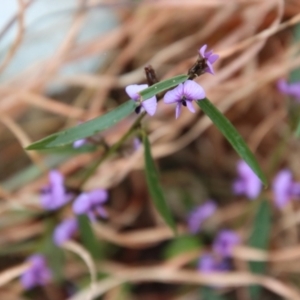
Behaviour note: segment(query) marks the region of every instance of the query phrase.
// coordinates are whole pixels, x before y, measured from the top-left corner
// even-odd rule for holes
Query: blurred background
[[[160,102],[155,117],[146,117],[145,123],[167,201],[178,224],[180,234],[176,237],[164,224],[151,204],[143,169],[143,155],[133,147],[133,139],[128,140],[118,153],[103,163],[83,186],[83,192],[103,187],[109,191],[109,200],[106,205],[109,217],[92,225],[99,247],[99,256],[91,263],[97,270],[97,282],[93,296],[81,293],[89,287],[90,269],[85,263],[85,252],[55,248],[51,242],[53,227],[72,213],[70,208],[46,213],[40,205],[40,190],[48,183],[48,170],[57,169],[64,175],[67,187],[73,191],[81,172],[103,154],[103,148],[94,152],[75,151],[37,152],[23,150],[29,144],[50,134],[86,121],[110,111],[128,99],[125,90],[126,85],[146,83],[144,67],[151,64],[160,80],[186,73],[196,60],[199,48],[205,44],[221,57],[214,65],[215,75],[205,74],[195,80],[204,87],[207,96],[235,126],[256,156],[270,183],[262,192],[261,197],[270,203],[272,209],[270,241],[261,261],[266,261],[263,288],[256,299],[300,299],[300,269],[299,202],[281,211],[274,207],[271,183],[277,171],[284,167],[290,169],[296,181],[300,180],[299,141],[295,133],[300,113],[298,101],[279,92],[276,83],[281,78],[293,83],[300,80],[299,68],[300,64],[300,2],[296,0],[187,0],[183,1],[161,0],[154,1],[48,0],[2,0],[0,4],[0,261],[0,299],[96,299],[170,299],[175,300],[209,299],[251,299],[247,285],[260,283],[257,277],[252,277],[247,262],[252,252],[242,247],[232,259],[231,276],[206,282],[202,277],[195,279],[197,259],[210,248],[214,236],[222,227],[237,230],[245,246],[254,224],[254,217],[258,202],[232,194],[232,184],[237,175],[236,166],[239,158],[232,148],[207,117],[199,109],[194,115],[185,109],[179,119],[175,120],[173,107]],[[24,271],[26,257],[37,252],[44,253],[55,273],[55,279],[48,285],[25,291],[18,278]],[[218,206],[217,212],[210,218],[200,236],[188,235],[187,220],[189,212],[208,199],[214,199]],[[106,148],[112,145],[125,133],[136,118],[132,115],[97,137]],[[268,251],[278,251],[268,261]],[[204,285],[209,284],[209,291],[199,287]],[[77,236],[76,243],[85,244]],[[183,273],[186,268],[195,273]]]

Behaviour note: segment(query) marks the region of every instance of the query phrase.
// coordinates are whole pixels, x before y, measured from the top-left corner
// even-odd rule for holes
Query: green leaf
[[[148,99],[159,93],[169,89],[187,80],[189,76],[185,75],[178,75],[178,76],[159,82],[155,84],[148,88],[147,88],[140,92],[138,93],[141,95],[141,99],[144,100]]]
[[[109,128],[117,123],[133,112],[136,106],[134,101],[130,100],[121,105],[115,109],[101,116],[63,131],[55,133],[34,143],[30,145],[25,149],[30,150],[37,150],[53,148],[65,146],[70,144],[78,140],[86,138],[94,135],[99,133],[104,130]]]
[[[255,217],[254,222],[254,226],[249,241],[249,245],[252,247],[261,249],[265,250],[268,247],[271,230],[271,209],[268,201],[262,200],[260,204]],[[263,274],[266,266],[265,262],[250,262],[250,268],[253,273],[258,274]],[[253,300],[257,300],[261,291],[261,287],[255,285],[249,287],[250,295]]]
[[[254,155],[249,149],[247,145],[241,136],[237,131],[230,121],[216,108],[206,97],[205,99],[197,101],[196,102],[203,111],[212,121],[225,137],[233,147],[240,156],[249,166],[263,183],[266,187],[267,183],[266,178],[261,169]]]
[[[226,299],[222,296],[216,293],[212,288],[205,286],[200,290],[201,299],[204,300],[223,300]]]
[[[201,245],[201,243],[199,239],[199,237],[188,235],[184,235],[178,237],[170,242],[169,244],[166,248],[164,252],[164,255],[166,259],[168,259],[189,251],[200,249]]]
[[[176,233],[176,225],[169,208],[166,202],[161,186],[160,186],[158,173],[156,169],[154,161],[151,154],[150,144],[147,136],[145,134],[143,135],[144,151],[145,168],[146,178],[151,197],[156,208],[168,226]]]
[[[100,257],[102,253],[100,248],[100,244],[97,240],[92,229],[89,218],[85,215],[78,215],[78,219],[80,236],[82,240],[82,242],[85,247],[95,259]]]

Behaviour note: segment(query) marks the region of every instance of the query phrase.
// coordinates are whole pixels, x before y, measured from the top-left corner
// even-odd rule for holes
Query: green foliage
[[[265,176],[262,171],[254,155],[249,149],[247,145],[241,136],[237,131],[230,121],[216,108],[207,98],[196,102],[206,115],[208,116],[229,142],[242,159],[246,162],[263,183],[265,185],[267,185],[267,181]]]
[[[212,288],[204,286],[200,291],[201,299],[204,300],[223,300],[226,299],[222,296],[217,294]]]
[[[86,138],[94,135],[99,133],[104,130],[109,128],[117,123],[133,112],[136,106],[135,102],[130,100],[121,105],[115,109],[101,116],[63,131],[57,132],[30,145],[25,149],[30,150],[36,150],[49,149],[58,147],[62,147],[70,144],[78,140]]]
[[[253,230],[249,240],[249,245],[252,247],[262,249],[264,250],[267,249],[270,237],[271,229],[271,209],[268,200],[263,200],[260,204],[255,217]],[[260,274],[264,273],[266,265],[264,262],[250,262],[250,268],[253,273]],[[261,290],[261,286],[251,286],[249,290],[250,292],[251,298],[257,300],[259,296]]]
[[[158,173],[155,166],[155,163],[152,157],[150,145],[148,138],[146,134],[143,135],[144,150],[145,170],[147,183],[151,197],[156,208],[168,226],[176,233],[176,224],[172,216],[172,214],[166,202],[161,186],[160,186]]]
[[[166,259],[168,259],[189,251],[200,249],[201,245],[201,241],[200,243],[199,237],[188,235],[184,235],[178,237],[170,242],[168,246],[166,248],[164,252],[164,255]]]
[[[82,240],[82,242],[85,247],[90,253],[94,258],[98,258],[101,256],[102,252],[100,248],[100,244],[97,240],[92,229],[89,218],[85,215],[79,215],[78,218],[80,236]]]

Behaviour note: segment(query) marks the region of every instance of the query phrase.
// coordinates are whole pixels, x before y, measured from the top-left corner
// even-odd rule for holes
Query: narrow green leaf
[[[201,245],[201,243],[199,237],[188,235],[182,235],[173,240],[169,243],[164,251],[164,255],[166,259],[170,259],[171,258],[189,251],[200,249]]]
[[[196,102],[203,111],[212,121],[225,137],[244,161],[245,161],[263,183],[265,185],[267,185],[267,181],[265,176],[262,171],[255,157],[248,147],[244,140],[231,123],[207,98]]]
[[[260,204],[257,211],[254,221],[254,226],[249,241],[249,245],[252,247],[261,249],[265,250],[268,246],[271,229],[271,209],[268,201],[264,200]],[[256,274],[263,274],[265,270],[266,264],[263,262],[251,262],[250,267],[251,271]],[[249,288],[250,293],[252,300],[258,300],[261,290],[261,286],[254,285]]]
[[[166,202],[161,186],[160,186],[158,173],[156,169],[154,161],[151,154],[150,143],[145,133],[143,137],[144,148],[144,152],[145,168],[146,178],[151,197],[156,208],[168,226],[170,226],[176,234],[176,225],[169,208]]]
[[[103,115],[96,118],[63,131],[55,133],[34,143],[30,145],[25,149],[30,150],[37,150],[53,148],[65,146],[74,142],[78,140],[83,139],[87,137],[92,136],[104,130],[109,128],[117,123],[133,112],[136,106],[134,101],[130,100],[121,105],[115,109]]]
[[[99,258],[101,255],[101,250],[99,246],[100,245],[95,236],[92,228],[90,222],[89,218],[85,215],[79,215],[78,218],[80,236],[83,244],[90,253],[94,258]]]
[[[140,92],[139,93],[141,96],[143,101],[150,98],[159,93],[169,89],[187,80],[189,76],[185,75],[178,75],[178,76],[159,82],[151,86],[152,87],[147,88]]]

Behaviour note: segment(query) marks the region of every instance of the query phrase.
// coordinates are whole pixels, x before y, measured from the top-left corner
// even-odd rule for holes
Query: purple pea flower
[[[31,264],[29,269],[24,272],[21,277],[21,283],[23,287],[27,290],[32,288],[36,286],[41,286],[45,285],[50,281],[51,277],[51,272],[47,265],[46,260],[44,256],[40,254],[36,254],[31,256],[25,261],[30,262],[30,265]]]
[[[234,231],[228,230],[221,230],[218,234],[214,241],[213,246],[213,250],[214,252],[222,257],[230,257],[232,254],[233,248],[240,243],[240,238]]]
[[[273,190],[275,203],[278,208],[281,209],[294,197],[299,197],[300,195],[300,183],[293,181],[292,174],[289,170],[285,169],[286,170],[281,170],[276,176],[273,181],[272,188]]]
[[[205,70],[205,72],[209,73],[213,75],[214,75],[213,63],[219,58],[219,55],[215,54],[214,55],[212,50],[207,52],[206,51],[207,45],[203,45],[199,50],[199,55],[201,55],[203,59],[207,60],[206,61],[207,67]]]
[[[64,205],[71,200],[72,196],[72,195],[67,193],[65,188],[64,185],[64,178],[62,174],[58,171],[57,170],[53,170],[49,172],[49,184],[42,189],[41,198],[41,204],[45,209],[52,210],[58,209],[60,207]]]
[[[249,166],[243,161],[242,160],[238,162],[237,166],[237,170],[239,177],[234,181],[233,186],[233,190],[234,194],[239,195],[244,194],[250,199],[255,199],[260,193],[262,186],[262,185],[259,179]]]
[[[54,243],[58,246],[60,246],[65,242],[71,239],[71,238],[75,233],[78,229],[78,224],[77,220],[73,218],[70,218],[63,221],[58,225],[56,227],[53,234],[53,239]]]
[[[196,234],[200,229],[201,226],[204,221],[214,214],[217,208],[217,206],[214,201],[209,200],[203,204],[197,207],[189,214],[188,221],[188,226],[189,230],[192,234]]]
[[[214,255],[210,254],[204,254],[199,258],[197,267],[198,271],[205,273],[221,272],[226,271],[230,269],[230,266],[226,258],[217,259]]]
[[[125,90],[129,97],[134,101],[139,103],[140,104],[136,109],[136,113],[142,112],[141,111],[141,106],[151,117],[155,114],[157,106],[157,100],[155,96],[143,101],[141,101],[141,97],[138,93],[143,90],[149,87],[148,86],[147,84],[143,84],[139,85],[135,84],[134,85],[130,85],[125,88]]]
[[[166,104],[177,103],[176,110],[176,119],[178,118],[181,112],[181,107],[182,105],[187,107],[192,113],[195,113],[195,109],[192,103],[193,100],[200,100],[205,98],[206,96],[204,89],[198,84],[192,80],[188,80],[183,83],[181,83],[175,88],[167,92],[164,97],[164,101]]]
[[[75,200],[73,204],[73,210],[75,214],[85,214],[89,217],[91,221],[96,221],[97,216],[99,216],[105,218],[107,217],[107,213],[102,204],[106,202],[108,198],[108,194],[106,190],[101,189],[97,189],[90,192],[86,192],[79,195]]]
[[[283,94],[288,95],[293,97],[298,101],[300,101],[300,82],[292,83],[289,84],[286,80],[282,79],[280,79],[279,81],[278,79],[277,86],[278,90]]]

